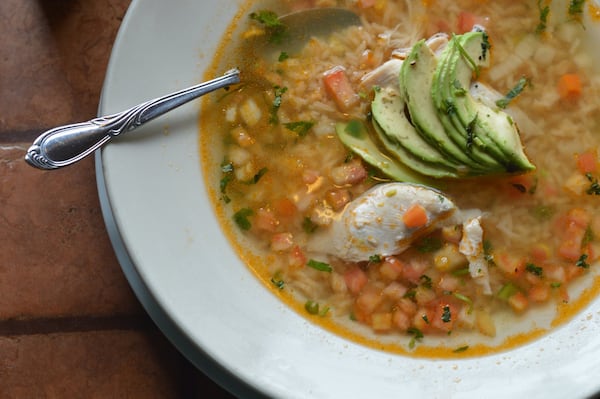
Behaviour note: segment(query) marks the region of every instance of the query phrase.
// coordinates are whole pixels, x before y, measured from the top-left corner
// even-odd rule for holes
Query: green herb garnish
[[[312,220],[311,218],[307,216],[303,219],[302,226],[303,230],[308,234],[310,234],[314,232],[318,227]]]
[[[281,272],[277,272],[271,279],[271,283],[280,290],[281,290],[284,288],[285,284],[281,276]]]
[[[314,122],[306,121],[296,121],[298,122],[283,123],[284,127],[291,131],[295,133],[300,137],[305,137],[314,124]]]
[[[383,257],[382,259],[381,255],[375,254],[376,255],[371,255],[369,258],[369,262],[372,263],[381,263],[383,261]]]
[[[550,10],[550,9],[549,5],[542,6],[542,0],[538,0],[538,8],[540,13],[539,22],[539,23],[536,28],[536,33],[539,34],[545,31],[547,27],[547,21]]]
[[[240,229],[248,231],[252,227],[251,223],[248,219],[248,217],[253,215],[254,213],[251,209],[247,208],[242,208],[233,215],[233,219]]]
[[[590,266],[587,262],[588,255],[586,254],[582,254],[575,264],[578,267],[585,268],[583,269],[588,269]]]
[[[277,114],[282,102],[282,98],[283,94],[287,91],[287,87],[274,86],[273,91],[274,89],[274,99],[272,104],[269,122],[272,124],[279,124],[279,119]]]
[[[568,13],[572,16],[578,18],[583,14],[583,7],[585,3],[585,0],[571,0],[569,4]]]
[[[498,293],[498,298],[499,298],[503,300],[507,300],[512,296],[518,292],[519,290],[513,283],[509,282],[502,287]]]
[[[263,25],[267,31],[268,37],[269,42],[274,43],[281,43],[287,31],[287,26],[283,24],[276,13],[272,11],[266,10],[260,10],[262,11],[253,12],[249,15],[250,19],[254,20]]]
[[[288,59],[289,57],[288,53],[284,51],[282,51],[279,56],[278,59],[279,62],[282,62]]]
[[[222,195],[222,199],[226,204],[231,201],[230,197],[227,195],[226,191],[228,184],[232,181],[234,177],[233,173],[234,167],[232,163],[224,161],[221,165],[221,169],[223,176],[220,181],[220,191]]]
[[[468,297],[462,294],[456,292],[452,294],[454,297],[464,302],[469,306],[467,312],[469,314],[471,314],[473,309],[473,301]]]
[[[305,304],[305,309],[308,313],[312,315],[316,315],[319,314],[319,305],[317,302],[310,300],[308,300]]]
[[[331,266],[329,264],[312,259],[307,262],[307,266],[308,266],[319,271],[327,272],[331,273],[333,270]]]
[[[520,95],[525,88],[530,84],[530,80],[525,77],[521,77],[515,86],[506,94],[504,98],[496,101],[496,105],[500,108],[505,109],[513,99]]]
[[[541,221],[545,221],[550,220],[556,211],[554,207],[550,206],[543,205],[539,205],[534,208],[533,209],[533,213],[536,218]]]
[[[457,348],[453,350],[453,353],[459,353],[464,352],[469,349],[469,346],[467,345],[463,346]]]
[[[431,253],[441,249],[443,244],[441,239],[437,237],[433,237],[429,236],[424,238],[420,241],[416,245],[417,250],[422,253]]]
[[[413,349],[415,346],[417,341],[420,341],[424,336],[424,334],[418,329],[414,327],[410,327],[407,331],[407,333],[413,335],[413,336],[408,345],[409,349]]]
[[[526,271],[527,271],[535,275],[540,277],[543,275],[543,271],[542,267],[536,266],[535,264],[531,263],[527,263],[526,266]]]
[[[447,323],[451,321],[451,311],[449,306],[447,305],[446,305],[442,307],[443,312],[441,318],[444,323]]]
[[[600,185],[597,179],[590,173],[586,173],[585,175],[588,180],[591,183],[589,188],[585,192],[589,195],[600,195]]]
[[[426,275],[421,275],[419,279],[421,281],[421,285],[426,288],[429,289],[433,288],[432,287],[432,278]]]

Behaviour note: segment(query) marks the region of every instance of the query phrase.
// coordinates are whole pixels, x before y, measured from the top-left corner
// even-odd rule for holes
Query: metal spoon
[[[117,114],[99,117],[86,122],[57,127],[42,133],[33,143],[25,155],[26,162],[35,167],[47,170],[55,169],[72,164],[82,159],[109,142],[111,138],[132,130],[151,120],[160,116],[192,100],[210,92],[240,82],[239,70],[232,69],[220,77],[200,84],[138,105]],[[288,39],[284,44],[286,49],[295,49],[314,35],[321,36],[350,25],[360,24],[360,18],[349,10],[334,8],[302,10],[279,18],[285,26]]]

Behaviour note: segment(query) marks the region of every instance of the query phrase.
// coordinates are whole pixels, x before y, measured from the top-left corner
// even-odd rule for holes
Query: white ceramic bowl
[[[596,301],[569,324],[534,342],[510,352],[485,357],[462,360],[437,360],[417,359],[379,352],[342,339],[316,326],[285,306],[258,282],[232,251],[220,229],[208,200],[201,173],[197,144],[199,102],[194,102],[113,143],[97,155],[98,184],[103,210],[113,245],[129,281],[144,306],[162,330],[187,357],[206,373],[228,389],[242,397],[262,396],[289,398],[363,398],[367,397],[488,398],[524,397],[533,398],[570,398],[585,397],[600,390],[600,302]],[[239,5],[237,0],[213,2],[194,0],[134,0],[120,30],[109,66],[100,107],[100,114],[116,112],[140,102],[199,82],[217,44]]]

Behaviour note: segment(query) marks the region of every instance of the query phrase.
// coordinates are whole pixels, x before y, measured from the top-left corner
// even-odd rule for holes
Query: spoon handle
[[[160,116],[192,100],[210,92],[240,82],[239,70],[232,69],[220,77],[159,98],[142,103],[122,112],[112,115],[99,117],[86,122],[62,126],[51,129],[41,134],[33,143],[25,156],[26,162],[35,167],[47,170],[56,169],[77,162],[101,147],[113,137],[132,130],[155,118]]]

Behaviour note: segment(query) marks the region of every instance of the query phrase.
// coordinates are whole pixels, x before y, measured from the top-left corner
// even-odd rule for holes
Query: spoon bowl
[[[227,72],[222,76],[200,84],[148,101],[116,114],[98,117],[86,122],[61,126],[48,130],[36,138],[25,155],[25,161],[32,166],[40,169],[49,170],[57,169],[75,163],[89,155],[109,142],[112,138],[136,128],[168,112],[205,94],[240,82],[240,71],[234,69]],[[277,44],[277,48],[283,45],[287,51],[298,51],[312,36],[323,36],[348,26],[360,24],[360,18],[351,11],[335,8],[301,10],[278,18],[285,30],[285,40]],[[267,43],[267,48],[274,49],[274,45]]]

